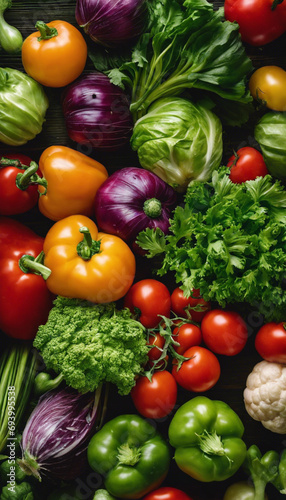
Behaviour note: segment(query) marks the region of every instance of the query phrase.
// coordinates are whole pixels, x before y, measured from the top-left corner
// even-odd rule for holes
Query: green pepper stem
[[[21,161],[17,159],[11,159],[3,157],[0,160],[0,167],[12,166],[16,168],[23,169],[27,168],[28,166],[21,163]]]
[[[92,256],[100,252],[101,240],[96,241],[92,239],[90,232],[88,228],[84,226],[82,226],[79,230],[83,235],[83,239],[77,246],[77,252],[80,257],[84,260],[89,260],[93,257]]]
[[[35,25],[35,27],[40,33],[40,37],[37,38],[39,42],[40,41],[50,39],[54,37],[58,36],[58,32],[56,28],[52,27],[50,27],[42,21],[37,21]]]
[[[45,191],[39,194],[44,195],[45,195],[47,191],[47,186],[48,184],[46,179],[41,177],[37,174],[38,166],[36,162],[32,161],[30,164],[30,166],[25,168],[25,172],[21,173],[18,173],[16,177],[16,185],[19,189],[24,190],[25,190],[31,185],[38,184],[36,185],[41,185],[45,187]]]
[[[34,381],[34,393],[38,396],[39,396],[50,390],[57,388],[63,381],[64,379],[63,375],[61,373],[56,377],[53,379],[50,374],[49,374],[45,372],[40,372],[36,377]]]
[[[159,218],[162,212],[162,205],[160,201],[156,198],[151,198],[146,200],[145,201],[143,205],[143,210],[146,215],[151,218]]]
[[[211,433],[210,433],[206,430],[201,434],[196,434],[199,440],[199,445],[202,451],[207,454],[212,455],[224,456],[225,455],[225,451],[222,442],[221,438],[215,433],[217,432]]]
[[[48,267],[44,266],[43,262],[44,256],[44,252],[41,252],[36,258],[30,255],[25,254],[20,258],[18,263],[21,270],[25,273],[32,273],[37,274],[42,276],[44,280],[48,279],[51,273],[51,271]]]
[[[118,453],[117,458],[120,464],[134,466],[139,460],[141,455],[141,451],[139,448],[133,447],[132,447],[128,444],[122,444],[118,449]]]

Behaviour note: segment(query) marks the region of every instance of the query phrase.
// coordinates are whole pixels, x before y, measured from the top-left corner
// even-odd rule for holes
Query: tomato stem
[[[0,167],[3,167],[12,166],[19,169],[24,169],[28,167],[28,165],[26,165],[22,164],[20,160],[16,159],[11,159],[3,157],[0,160]]]
[[[37,23],[35,25],[36,29],[40,32],[40,36],[37,38],[39,42],[40,41],[50,39],[54,37],[58,36],[58,32],[56,28],[52,27],[50,27],[42,21],[37,21]]]
[[[100,253],[100,250],[101,240],[96,241],[92,239],[90,232],[88,228],[84,226],[82,226],[79,230],[83,235],[83,239],[77,246],[77,252],[80,257],[84,260],[89,260],[93,257],[92,256],[98,253]]]
[[[272,2],[271,9],[273,12],[279,4],[283,3],[284,0],[275,0]]]

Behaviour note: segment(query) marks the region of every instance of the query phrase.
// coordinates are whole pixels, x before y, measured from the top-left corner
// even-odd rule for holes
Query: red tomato
[[[145,500],[192,500],[192,498],[181,490],[175,489],[177,488],[167,487],[162,487],[150,493],[142,499]]]
[[[170,317],[171,305],[171,297],[168,289],[162,282],[152,279],[144,279],[131,286],[124,299],[124,307],[130,308],[130,310],[146,328],[155,328],[160,322],[162,318],[159,315]]]
[[[162,353],[162,349],[163,349],[165,343],[165,339],[158,333],[155,334],[150,336],[148,344],[150,345],[154,345],[155,346],[151,348],[148,353],[149,360],[152,361],[159,359]]]
[[[262,326],[257,333],[255,340],[255,347],[260,356],[267,361],[279,363],[286,364],[286,323],[277,323],[271,322]]]
[[[136,384],[131,391],[131,396],[134,404],[138,412],[144,417],[149,418],[159,419],[169,414],[173,409],[176,403],[177,397],[177,385],[175,380],[171,373],[165,370],[161,371],[157,371],[153,374],[151,382],[146,376],[141,376],[136,380]]]
[[[244,147],[239,149],[236,153],[229,158],[227,165],[230,169],[230,178],[233,183],[242,183],[248,180],[254,180],[256,177],[261,176],[263,177],[269,173],[266,166],[264,159],[262,155],[259,151],[254,148],[250,147]]]
[[[201,326],[203,340],[207,347],[216,353],[231,356],[238,354],[246,345],[248,334],[247,326],[242,317],[236,312],[215,309],[208,312],[203,319]]]
[[[7,216],[21,214],[26,212],[32,208],[37,204],[39,196],[38,189],[38,185],[29,185],[24,188],[18,187],[16,183],[16,178],[18,174],[23,174],[26,170],[12,165],[2,166],[0,161],[0,214]],[[22,154],[6,154],[5,152],[4,158],[10,159],[19,160],[22,165],[29,166],[32,160],[28,157]]]
[[[243,41],[254,46],[259,46],[267,44],[279,37],[286,31],[286,6],[285,1],[276,3],[272,0],[225,0],[224,7],[225,18],[229,21],[236,21],[239,25],[239,30]]]
[[[219,379],[221,371],[219,361],[213,352],[203,347],[197,346],[193,346],[184,352],[184,356],[191,359],[183,362],[179,370],[177,370],[177,362],[175,359],[174,361],[172,373],[177,383],[184,388],[190,391],[197,392],[203,392],[208,390],[214,386]]]
[[[184,297],[184,292],[178,287],[172,292],[171,297],[171,309],[175,314],[184,318],[192,318],[195,322],[200,322],[206,313],[210,308],[210,303],[205,301],[200,295],[199,290],[195,289],[192,292],[192,296],[188,298]],[[201,310],[194,310],[193,307],[197,307]]]
[[[173,347],[178,354],[183,355],[185,351],[191,347],[199,345],[202,343],[202,335],[201,330],[198,326],[191,323],[185,323],[180,326],[176,327],[173,331],[173,339],[180,344],[178,346],[174,345]]]

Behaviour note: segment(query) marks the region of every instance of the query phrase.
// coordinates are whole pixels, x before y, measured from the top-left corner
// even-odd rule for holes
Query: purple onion
[[[95,199],[95,218],[100,229],[107,233],[116,235],[129,242],[133,242],[137,236],[139,232],[147,228],[154,228],[158,227],[166,234],[169,228],[169,220],[171,211],[174,207],[177,199],[176,194],[172,187],[167,184],[155,174],[144,169],[133,167],[127,167],[115,172],[102,184],[97,192]]]
[[[83,76],[78,80],[74,82],[67,88],[63,97],[63,101],[62,106],[68,134],[71,139],[77,143],[103,149],[117,149],[129,141],[133,126],[133,120],[129,109],[130,103],[125,93],[118,87],[112,84],[107,76],[99,72],[94,72]]]
[[[99,387],[95,393],[81,394],[70,388],[50,391],[41,397],[37,405],[29,417],[23,432],[21,445],[22,449],[22,459],[18,462],[22,469],[29,475],[33,475],[41,480],[43,475],[55,479],[68,480],[73,479],[82,473],[87,463],[87,445],[91,435],[102,416],[100,402],[102,394]]]
[[[124,44],[138,37],[144,30],[147,17],[147,9],[146,0],[77,0],[75,13],[76,21],[90,37],[95,42],[108,47],[115,47],[119,44]]]

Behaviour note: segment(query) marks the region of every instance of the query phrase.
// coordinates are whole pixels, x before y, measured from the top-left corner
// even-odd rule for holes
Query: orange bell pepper
[[[52,271],[46,282],[48,289],[55,294],[66,297],[83,299],[97,303],[105,303],[115,301],[123,297],[132,285],[136,271],[135,257],[127,244],[120,238],[116,236],[98,232],[97,227],[93,221],[84,215],[74,215],[58,221],[49,229],[44,242],[43,250],[45,255],[44,264]]]
[[[67,147],[58,145],[60,146],[51,146],[44,150],[39,161],[39,168],[43,176],[47,182],[47,187],[39,185],[38,189],[41,195],[38,203],[39,209],[43,215],[52,220],[56,221],[71,215],[78,214],[82,214],[90,217],[93,215],[94,207],[94,200],[97,190],[108,177],[108,173],[104,166],[95,160],[77,151]]]

